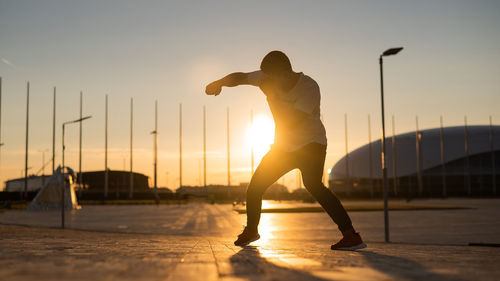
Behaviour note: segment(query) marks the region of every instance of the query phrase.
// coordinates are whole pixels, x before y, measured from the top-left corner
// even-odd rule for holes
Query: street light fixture
[[[387,175],[386,158],[385,135],[385,123],[384,100],[383,73],[383,57],[388,56],[395,55],[401,51],[404,48],[402,47],[388,49],[381,54],[379,58],[380,70],[381,94],[381,104],[382,126],[382,136],[381,140],[382,150],[381,158],[382,162],[383,184],[384,213],[384,222],[385,238],[385,242],[389,242],[389,232],[388,209],[388,198]]]
[[[92,117],[93,116],[87,116],[76,120],[64,122],[62,125],[62,166],[63,180],[63,184],[61,202],[61,228],[65,229],[64,228],[64,224],[65,198],[65,186],[66,184],[65,175],[65,126],[68,124],[78,123],[83,121]]]

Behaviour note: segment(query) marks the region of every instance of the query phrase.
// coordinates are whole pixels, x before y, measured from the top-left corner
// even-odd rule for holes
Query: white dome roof
[[[416,140],[415,131],[410,133],[400,134],[395,137],[396,149],[396,173],[398,177],[415,174],[417,172],[416,153]],[[421,130],[422,136],[421,144],[422,168],[424,170],[441,165],[440,136],[440,128]],[[445,158],[445,163],[462,158],[466,156],[465,151],[464,126],[458,126],[456,127],[446,127],[443,129]],[[370,178],[369,155],[369,145],[367,144],[348,153],[349,171],[349,177],[354,178]],[[489,126],[468,126],[468,138],[469,156],[490,151]],[[372,178],[382,178],[381,161],[381,142],[380,139],[372,143]],[[346,158],[345,156],[334,165],[329,176],[330,180],[337,179],[342,179],[346,177]],[[388,177],[393,177],[392,143],[391,137],[386,137],[386,156]],[[494,146],[494,150],[500,150],[500,126],[493,126]]]

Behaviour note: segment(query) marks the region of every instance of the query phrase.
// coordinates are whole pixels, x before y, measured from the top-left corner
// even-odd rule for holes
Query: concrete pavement
[[[285,239],[272,239],[255,243],[253,247],[240,248],[232,245],[232,239],[225,237],[180,236],[149,234],[115,233],[32,227],[0,225],[0,280],[208,280],[366,280],[500,280],[500,252],[498,248],[482,247],[371,243],[367,249],[355,252],[331,251],[328,247],[330,241],[304,241],[291,238]]]
[[[432,200],[418,203],[461,205],[472,209],[432,211],[404,211],[391,213],[391,238],[394,243],[382,243],[383,229],[382,212],[359,212],[351,214],[354,224],[368,243],[368,248],[355,252],[330,251],[329,246],[341,236],[325,213],[263,214],[260,229],[262,239],[245,248],[235,247],[232,243],[245,221],[245,216],[233,212],[230,205],[189,204],[185,205],[139,206],[83,206],[82,210],[67,213],[66,230],[59,229],[60,212],[31,212],[8,210],[0,214],[0,280],[138,280],[373,280],[500,280],[500,247],[466,247],[469,242],[499,243],[500,223],[499,200]],[[357,201],[345,204],[362,204]]]

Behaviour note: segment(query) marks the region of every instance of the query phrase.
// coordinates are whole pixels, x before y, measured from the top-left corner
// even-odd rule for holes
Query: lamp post
[[[65,178],[65,127],[67,124],[78,123],[83,121],[92,117],[93,116],[87,116],[76,120],[64,122],[62,125],[62,166],[63,180],[63,184],[61,202],[61,228],[65,229],[64,228],[64,220],[65,200],[65,187],[66,183]]]
[[[386,158],[385,135],[385,123],[384,100],[383,75],[383,57],[386,56],[395,55],[400,52],[404,48],[399,47],[397,48],[392,48],[388,49],[381,54],[379,58],[380,71],[381,93],[381,104],[382,126],[382,137],[381,141],[382,149],[382,153],[381,157],[382,162],[383,184],[384,213],[384,222],[385,238],[385,242],[389,242],[389,233],[388,210],[388,198],[387,175]]]

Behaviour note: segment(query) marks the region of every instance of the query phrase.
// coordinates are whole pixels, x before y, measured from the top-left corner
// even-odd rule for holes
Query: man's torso
[[[325,129],[320,119],[320,91],[316,82],[308,76],[301,73],[295,84],[290,90],[282,90],[275,86],[268,83],[261,77],[263,80],[255,82],[261,89],[267,97],[267,100],[272,113],[275,124],[275,138],[274,143],[281,149],[287,151],[294,151],[310,143],[319,143],[325,145],[327,144],[326,134]],[[286,105],[292,107],[306,114],[306,117],[296,124],[287,124],[287,117],[280,113],[280,106]]]

